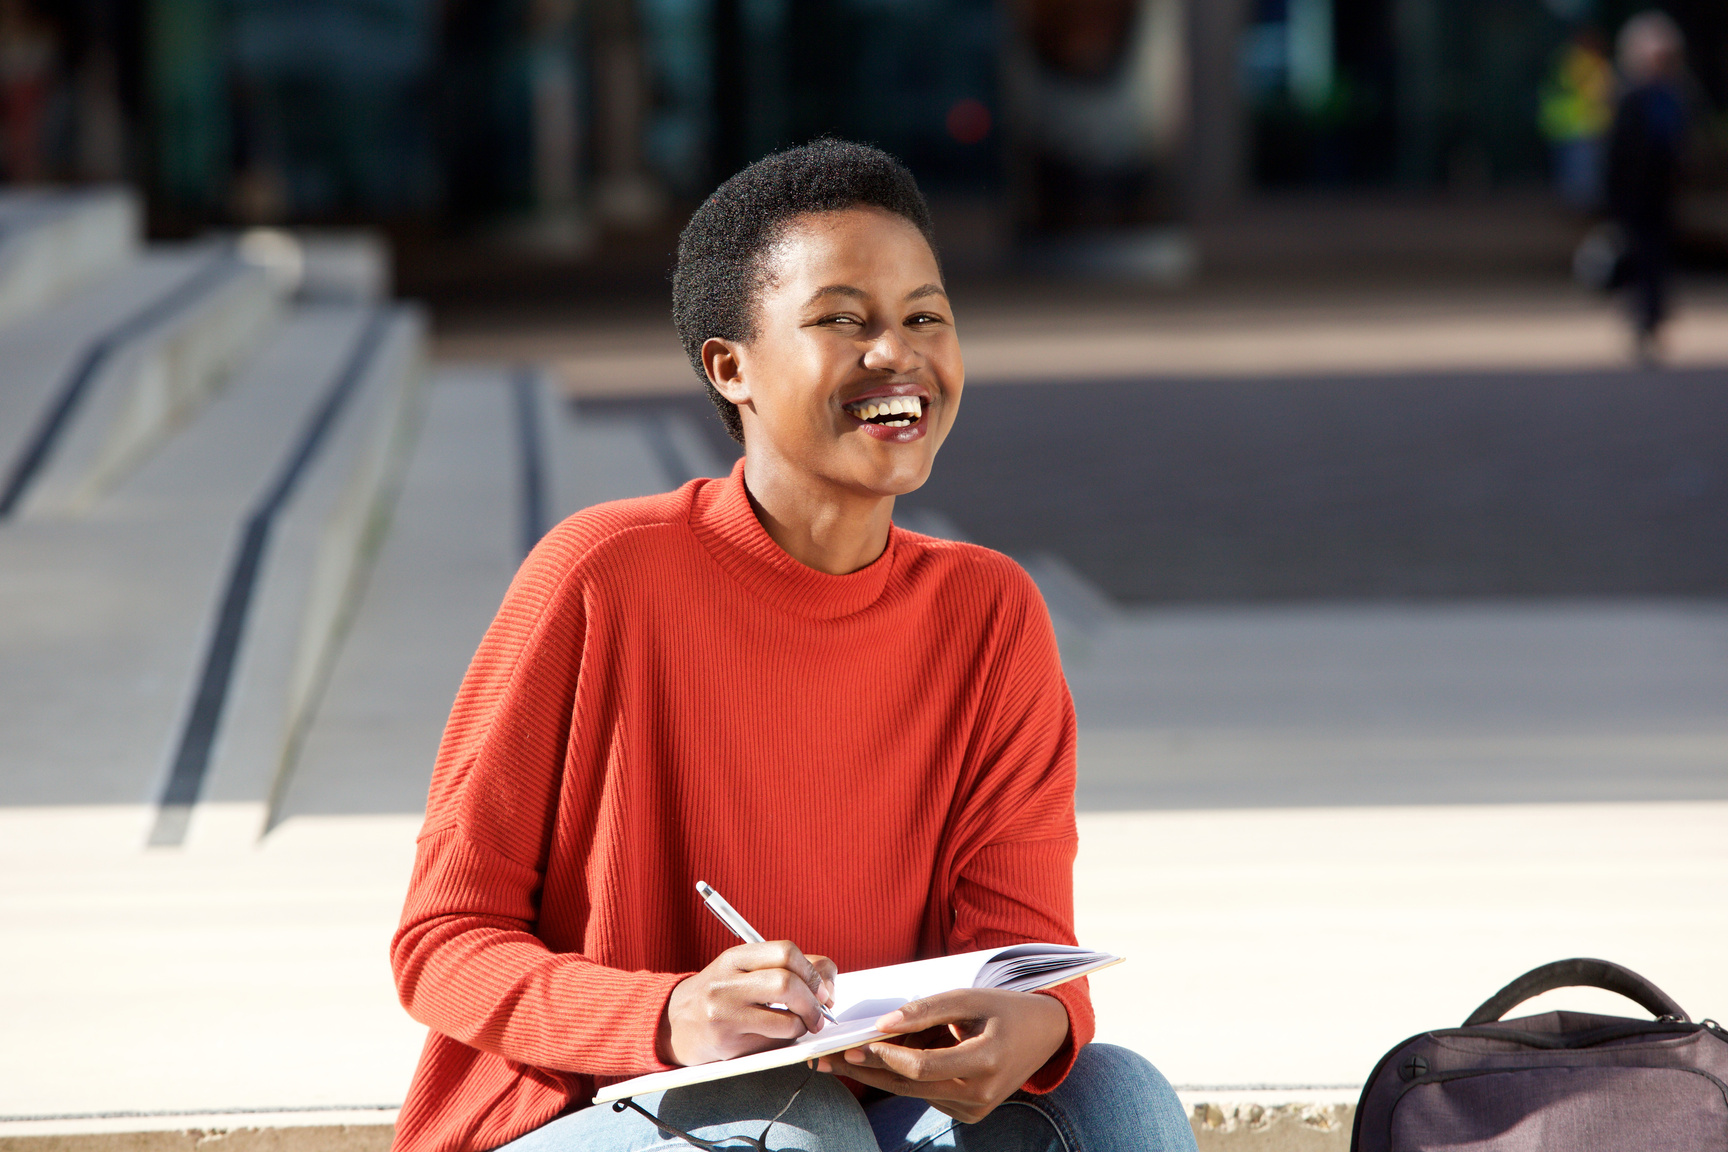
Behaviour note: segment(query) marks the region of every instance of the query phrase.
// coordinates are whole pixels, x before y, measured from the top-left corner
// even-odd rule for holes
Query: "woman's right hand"
[[[832,1005],[836,965],[824,956],[806,956],[790,940],[742,944],[723,952],[703,970],[677,984],[670,995],[657,1040],[658,1057],[667,1064],[690,1066],[778,1047],[809,1032],[819,1031],[825,1023],[817,1005]]]

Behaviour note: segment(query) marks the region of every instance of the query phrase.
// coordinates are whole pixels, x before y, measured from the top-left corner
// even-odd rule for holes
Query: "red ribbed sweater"
[[[587,1101],[600,1084],[664,1068],[655,1053],[656,1030],[672,987],[735,942],[693,893],[696,880],[709,880],[765,934],[832,957],[842,971],[1024,941],[1071,943],[1075,722],[1047,613],[1034,585],[1015,563],[989,550],[892,529],[886,551],[870,567],[839,577],[797,563],[760,528],[738,467],[727,480],[695,480],[671,494],[592,507],[555,528],[524,563],[473,660],[451,712],[434,771],[425,823],[392,961],[402,1004],[431,1030],[395,1132],[401,1152],[475,1152],[496,1147]],[[1045,1092],[1060,1082],[1095,1023],[1084,981],[1053,990],[1070,1015],[1070,1038],[1026,1087]]]

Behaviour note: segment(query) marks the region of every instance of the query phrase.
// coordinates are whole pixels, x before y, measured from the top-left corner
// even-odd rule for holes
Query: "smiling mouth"
[[[904,397],[890,397],[861,400],[845,406],[845,411],[862,422],[890,428],[907,427],[922,420],[923,404],[918,396]]]

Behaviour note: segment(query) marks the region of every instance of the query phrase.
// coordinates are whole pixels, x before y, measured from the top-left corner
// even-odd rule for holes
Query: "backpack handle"
[[[1463,1026],[1468,1027],[1497,1021],[1523,1002],[1548,991],[1569,987],[1594,987],[1617,993],[1634,1001],[1657,1017],[1672,1017],[1683,1022],[1690,1022],[1690,1018],[1673,999],[1642,976],[1622,966],[1601,959],[1576,958],[1558,961],[1535,968],[1509,983],[1470,1014]]]

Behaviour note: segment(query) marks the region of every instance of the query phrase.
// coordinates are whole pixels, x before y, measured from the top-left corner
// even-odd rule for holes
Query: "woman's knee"
[[[1173,1090],[1166,1079],[1153,1064],[1138,1052],[1112,1044],[1094,1042],[1087,1045],[1079,1052],[1075,1065],[1075,1071],[1103,1082],[1120,1085],[1123,1089],[1174,1096]]]
[[[1077,1127],[1091,1130],[1092,1139],[1081,1140],[1082,1147],[1114,1147],[1113,1141],[1102,1130],[1128,1140],[1120,1146],[1165,1149],[1194,1149],[1194,1137],[1183,1106],[1167,1079],[1145,1058],[1132,1050],[1109,1044],[1092,1043],[1081,1050],[1067,1078],[1052,1096],[1061,1095],[1061,1109]]]

